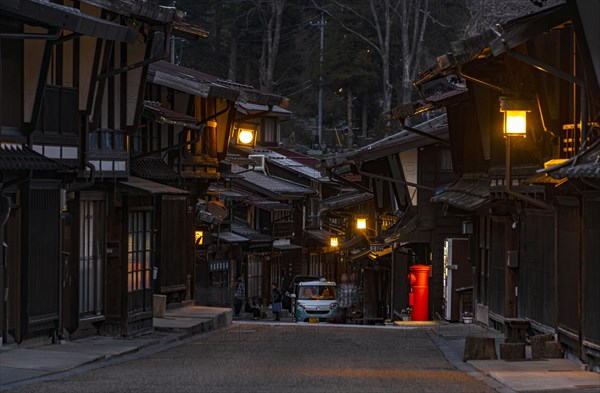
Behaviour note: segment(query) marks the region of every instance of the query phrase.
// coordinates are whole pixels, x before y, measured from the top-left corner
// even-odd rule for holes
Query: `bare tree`
[[[265,29],[263,33],[261,55],[259,61],[259,84],[261,89],[269,92],[273,92],[274,70],[279,48],[283,14],[284,9],[286,4],[286,0],[251,0],[254,6],[262,26]]]
[[[382,95],[382,111],[387,112],[391,111],[393,87],[391,83],[391,70],[392,40],[397,38],[393,28],[395,23],[400,22],[399,36],[401,40],[403,72],[401,77],[402,84],[400,101],[405,102],[410,101],[411,82],[416,74],[418,63],[420,57],[423,39],[429,16],[429,0],[368,0],[368,12],[363,13],[361,9],[357,8],[355,1],[345,0],[334,0],[330,2],[337,7],[330,9],[323,9],[329,16],[339,22],[343,28],[361,39],[374,49],[379,56],[381,61]],[[351,24],[350,19],[354,19],[357,23]],[[339,13],[335,8],[340,9]],[[361,30],[357,26],[363,27]]]
[[[482,33],[497,24],[533,12],[538,11],[540,7],[554,5],[563,2],[563,0],[532,0],[528,1],[520,0],[505,0],[501,1],[479,0],[467,0],[466,6],[470,16],[469,20],[463,29],[463,33],[464,37],[471,37]]]

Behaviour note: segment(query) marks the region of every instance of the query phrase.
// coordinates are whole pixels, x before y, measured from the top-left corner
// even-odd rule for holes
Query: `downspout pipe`
[[[528,203],[542,209],[547,210],[555,210],[554,206],[543,201],[533,198],[529,196],[512,190],[511,162],[510,158],[511,156],[510,152],[511,150],[511,138],[513,137],[508,136],[506,143],[506,193],[514,198]]]

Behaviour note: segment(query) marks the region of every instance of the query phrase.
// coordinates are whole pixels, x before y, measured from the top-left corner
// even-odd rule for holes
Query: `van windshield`
[[[299,286],[299,300],[306,300],[327,299],[331,300],[336,298],[336,290],[335,286],[314,285],[316,286]]]

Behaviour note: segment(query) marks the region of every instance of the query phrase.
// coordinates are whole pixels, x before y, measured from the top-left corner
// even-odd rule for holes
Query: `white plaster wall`
[[[418,149],[413,149],[408,151],[402,152],[400,154],[400,158],[406,181],[412,183],[417,183],[418,171],[417,172],[418,156]],[[417,188],[408,185],[408,191],[410,195],[412,203],[415,207],[417,204]]]

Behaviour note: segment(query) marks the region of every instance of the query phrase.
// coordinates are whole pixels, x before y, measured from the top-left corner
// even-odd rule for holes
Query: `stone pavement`
[[[252,320],[251,314],[247,313],[234,317],[231,309],[195,306],[166,310],[164,318],[154,318],[155,333],[133,338],[119,338],[96,336],[55,344],[44,343],[28,346],[12,344],[0,348],[0,391],[49,380],[72,373],[105,366],[111,362],[119,362],[155,353],[180,344],[182,340],[193,335],[226,327],[232,323],[259,323],[263,324],[294,323],[288,315],[282,315],[281,322],[273,322],[270,314],[266,312],[260,320]],[[600,393],[600,374],[583,370],[581,366],[567,359],[550,359],[514,361],[496,360],[473,360],[466,362],[462,360],[466,336],[493,337],[497,344],[504,341],[504,336],[497,331],[473,324],[448,323],[436,321],[424,322],[407,321],[389,325],[364,326],[360,325],[343,325],[347,328],[418,329],[424,329],[450,362],[458,369],[481,381],[501,393],[554,391],[554,392]]]
[[[463,356],[466,336],[485,337],[494,338],[496,343],[496,351],[499,355],[499,344],[504,342],[504,335],[494,330],[474,324],[450,323],[438,322],[431,330],[434,340],[450,362],[459,369],[478,379],[486,381],[489,386],[502,393],[517,392],[561,392],[600,393],[600,373],[585,370],[585,367],[567,359],[531,359],[530,347],[527,348],[527,360],[471,360],[464,363]]]
[[[132,338],[93,336],[71,341],[65,341],[60,344],[50,344],[49,340],[19,345],[13,344],[0,347],[0,392],[9,389],[54,378],[61,374],[67,375],[73,369],[100,367],[103,361],[112,361],[138,356],[144,352],[156,352],[174,345],[180,341],[195,334],[207,332],[228,326],[232,321],[233,311],[229,308],[222,308],[195,306],[167,309],[163,318],[154,318],[154,333]]]

